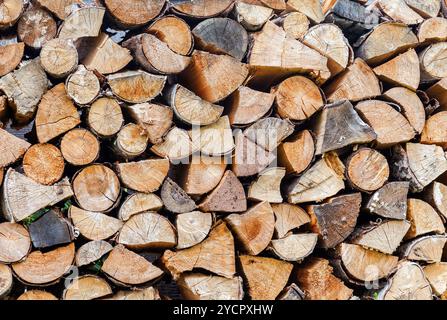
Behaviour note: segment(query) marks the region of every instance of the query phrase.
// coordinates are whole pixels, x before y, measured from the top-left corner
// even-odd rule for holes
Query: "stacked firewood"
[[[11,299],[283,299],[447,299],[447,264],[445,223],[447,216],[447,48],[447,0],[42,0],[4,0],[0,2],[0,162],[1,205],[0,236],[0,298]]]

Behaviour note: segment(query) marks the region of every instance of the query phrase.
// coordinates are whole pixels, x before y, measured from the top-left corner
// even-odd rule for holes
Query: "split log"
[[[299,40],[303,40],[304,37],[309,29],[309,24],[310,24],[309,20],[306,15],[300,12],[293,12],[288,14],[287,14],[282,22],[282,26],[288,36],[295,39]]]
[[[1,263],[7,264],[17,262],[22,260],[27,256],[31,249],[31,243],[30,236],[28,232],[22,225],[14,223],[5,222],[0,224],[0,259]]]
[[[178,54],[183,55],[189,55],[193,48],[194,43],[192,34],[189,25],[182,19],[176,16],[172,15],[168,15],[160,18],[150,25],[146,30],[146,32],[154,35],[162,41],[166,43],[171,50]]]
[[[415,239],[408,243],[407,243],[400,248],[401,256],[406,259],[414,261],[421,261],[429,263],[440,263],[443,253],[444,247],[447,241],[447,238],[443,235],[434,235],[432,236],[426,236]]]
[[[410,8],[404,0],[379,0],[377,4],[380,9],[389,17],[394,21],[404,23],[408,25],[412,25],[421,23],[424,19],[417,13]]]
[[[366,38],[358,49],[357,52],[358,57],[364,60],[369,64],[376,65],[382,63],[398,54],[406,51],[410,48],[414,47],[418,44],[418,40],[416,36],[408,26],[404,24],[396,22],[391,22],[387,23],[383,23],[374,28],[372,32]]]
[[[272,117],[268,117],[260,120],[246,129],[244,130],[243,134],[251,141],[266,150],[272,152],[278,147],[280,143],[293,133],[294,129],[294,125],[288,120],[284,120]]]
[[[192,211],[194,212],[185,213],[177,215],[175,223],[177,231],[178,237],[177,245],[177,249],[184,249],[192,247],[202,242],[208,235],[211,229],[213,221],[213,216],[209,213],[205,213],[198,211]]]
[[[365,207],[365,208],[369,213],[378,215],[382,217],[394,219],[404,220],[406,218],[407,210],[407,197],[409,189],[409,182],[389,182],[380,189],[375,192],[369,199]]]
[[[66,9],[73,5],[77,5],[81,3],[81,0],[37,0],[37,3],[51,12],[60,19],[63,20],[69,15],[69,11],[67,10]]]
[[[427,95],[431,98],[432,98],[436,99],[439,103],[442,111],[447,111],[447,94],[446,96],[447,90],[447,78],[445,78],[436,83],[426,90]]]
[[[80,116],[75,106],[67,94],[64,83],[60,83],[44,94],[37,110],[35,121],[37,137],[40,143],[45,143],[53,139],[75,127],[81,123]]]
[[[283,81],[277,88],[273,89],[275,94],[276,109],[280,117],[300,121],[305,120],[309,118],[323,107],[324,104],[322,95],[319,88],[310,80],[301,76],[294,76]]]
[[[209,125],[218,121],[225,109],[221,106],[210,103],[204,100],[186,88],[181,85],[177,84],[170,88],[166,95],[166,99],[167,99],[176,116],[182,121],[191,125]]]
[[[257,91],[245,86],[241,86],[231,95],[229,105],[229,117],[231,125],[248,125],[255,122],[267,114],[270,110],[273,104],[275,96],[271,93],[268,93]]]
[[[305,292],[305,299],[310,300],[347,300],[352,296],[353,292],[350,288],[346,287],[342,281],[333,275],[333,269],[328,260],[320,258],[311,258],[304,266],[300,266],[296,274],[296,279],[299,285]]]
[[[421,135],[420,142],[426,144],[434,144],[440,146],[445,150],[447,147],[447,135],[443,129],[447,123],[447,111],[443,111],[435,114],[428,118],[426,122],[423,130]]]
[[[304,300],[305,296],[305,293],[294,283],[292,283],[292,284],[285,288],[281,294],[277,297],[277,300],[290,300],[294,301],[299,300]]]
[[[17,21],[20,17],[24,9],[25,3],[21,0],[4,0],[0,5],[0,11],[2,14],[0,17],[0,29],[6,29],[13,26]]]
[[[123,226],[123,222],[117,219],[98,212],[87,211],[76,207],[77,206],[71,206],[69,210],[69,217],[72,221],[75,228],[79,230],[80,234],[86,239],[95,241],[102,240],[109,238],[116,234]]]
[[[105,9],[101,7],[97,6],[86,6],[84,7],[78,8],[70,13],[64,20],[59,30],[58,38],[63,39],[71,39],[73,42],[81,38],[90,37],[97,37],[100,33],[101,27],[105,13]]]
[[[420,65],[421,71],[421,82],[428,82],[440,80],[443,78],[447,77],[447,70],[442,62],[447,53],[447,42],[441,42],[430,45],[419,54]]]
[[[247,202],[244,189],[241,183],[232,171],[227,170],[216,187],[202,202],[199,206],[199,209],[206,212],[224,212],[228,213],[233,212],[244,212],[247,208]]]
[[[190,300],[242,300],[244,295],[242,278],[236,277],[229,279],[222,277],[196,273],[184,274],[178,279],[178,285],[183,298]]]
[[[98,260],[111,251],[113,248],[111,244],[105,241],[101,240],[93,241],[88,242],[80,247],[79,248],[76,253],[75,261],[77,266],[79,267],[91,264]]]
[[[149,137],[149,141],[153,144],[157,144],[163,142],[162,138],[171,127],[173,119],[173,113],[172,109],[160,104],[154,104],[144,103],[130,106],[126,107],[132,118],[139,124],[144,127]]]
[[[99,142],[95,136],[89,131],[85,129],[81,128],[77,128],[72,130],[65,134],[61,141],[60,145],[62,154],[64,159],[69,163],[76,166],[80,166],[87,165],[94,162],[98,158],[100,150],[100,146]]]
[[[166,76],[154,75],[148,73],[141,70],[136,71],[127,71],[110,75],[107,77],[107,81],[112,91],[117,97],[126,102],[135,104],[148,102],[160,94],[166,82]]]
[[[296,204],[313,201],[321,201],[334,195],[345,187],[344,178],[345,167],[336,154],[327,154],[322,159],[318,161],[302,175],[292,180],[288,188],[288,202]]]
[[[405,220],[386,220],[379,223],[367,225],[354,232],[355,233],[351,242],[366,248],[378,251],[387,254],[393,254],[399,246],[410,228],[411,224]]]
[[[112,281],[125,285],[141,285],[155,280],[159,278],[163,275],[163,271],[157,267],[153,265],[143,257],[127,249],[122,245],[118,245],[110,252],[101,269]]]
[[[198,18],[206,18],[213,17],[219,15],[228,9],[233,5],[234,0],[199,0],[192,2],[183,2],[173,5],[174,12],[179,13],[185,15],[189,17]]]
[[[361,193],[354,193],[356,194],[343,195],[329,199],[327,202],[320,205],[312,205],[308,206],[307,211],[311,217],[311,221],[310,226],[311,230],[319,235],[320,246],[326,249],[333,248],[342,242],[354,231],[360,211],[361,201]]]
[[[191,60],[190,57],[178,54],[171,50],[167,44],[152,34],[144,33],[133,37],[123,43],[123,46],[132,52],[137,62],[147,71],[162,74],[177,74],[183,71],[187,67]]]
[[[121,180],[124,186],[139,192],[148,193],[158,190],[166,177],[170,166],[168,159],[150,159],[137,162],[121,163],[116,166]]]
[[[173,127],[165,136],[163,142],[152,146],[150,150],[157,155],[164,158],[168,158],[170,162],[176,164],[187,158],[194,153],[199,150],[199,146],[191,140],[191,138],[187,131],[183,129],[177,127]]]
[[[287,2],[287,7],[294,11],[298,11],[304,14],[313,22],[318,24],[324,20],[324,17],[321,4],[320,1],[316,0],[290,0],[288,1]]]
[[[381,153],[373,149],[367,148],[361,148],[349,156],[346,166],[346,177],[354,188],[364,192],[372,192],[377,190],[383,186],[387,182],[390,172],[387,160]]]
[[[299,174],[305,171],[310,165],[314,158],[315,150],[315,145],[312,134],[309,130],[304,130],[299,132],[290,139],[287,140],[278,146],[277,153],[278,151],[278,162],[280,166],[285,167],[288,174]]]
[[[65,164],[60,150],[52,144],[35,144],[28,149],[23,158],[23,168],[25,175],[37,182],[44,185],[52,185],[61,179],[64,173]]]
[[[193,146],[197,146],[198,151],[202,154],[214,157],[221,156],[231,153],[235,147],[233,136],[233,134],[228,116],[224,116],[212,124],[201,127],[193,127],[189,134],[191,138]]]
[[[120,105],[118,103],[115,99],[111,98],[100,98],[93,103],[90,108],[88,113],[88,117],[87,121],[92,131],[101,137],[107,138],[113,136],[118,133],[122,126],[124,122],[124,120]]]
[[[410,190],[413,192],[419,192],[439,176],[447,170],[447,159],[441,147],[433,145],[426,145],[414,143],[407,143],[404,147],[400,146],[396,146],[393,150],[392,168],[392,175],[397,179],[401,181],[410,181]]]
[[[125,222],[119,233],[116,242],[132,249],[165,249],[175,247],[177,243],[176,231],[167,218],[159,214],[150,212],[133,215],[130,219]]]
[[[321,112],[316,119],[314,126],[314,130],[316,138],[316,154],[319,155],[327,152],[345,147],[352,144],[361,144],[370,142],[378,137],[377,136],[373,129],[366,124],[360,117],[354,109],[351,103],[344,99],[343,101],[328,105]]]
[[[158,290],[153,287],[149,287],[147,288],[141,289],[137,289],[135,288],[131,290],[127,291],[119,291],[111,297],[104,299],[107,300],[160,300],[160,296],[159,295]]]
[[[212,19],[207,19],[199,23],[192,31],[195,41],[195,48],[215,54],[226,54],[240,61],[244,58],[248,47],[249,37],[247,32],[240,24],[233,20],[228,18],[210,18]]]
[[[432,291],[430,285],[425,276],[422,268],[418,264],[411,262],[407,262],[405,261],[400,264],[395,274],[389,279],[387,284],[383,289],[379,291],[378,298],[380,300],[433,300]]]
[[[173,213],[177,213],[177,214],[190,212],[196,209],[197,207],[195,203],[183,189],[175,182],[171,178],[167,177],[164,181],[162,186],[160,195],[164,205],[167,210]]]
[[[309,256],[313,251],[317,243],[318,239],[318,235],[311,233],[306,233],[304,234],[293,234],[287,235],[283,238],[272,240],[269,248],[276,256],[282,260],[294,262],[301,262],[305,258]]]
[[[6,167],[20,159],[31,146],[31,144],[26,141],[19,138],[9,133],[5,129],[0,128],[0,167]]]
[[[100,164],[93,164],[81,170],[75,174],[72,182],[74,195],[77,202],[82,209],[97,212],[106,212],[112,210],[118,203],[121,193],[119,180],[115,173],[112,170],[105,166]]]
[[[383,96],[388,100],[399,105],[401,109],[402,114],[406,117],[408,121],[415,131],[419,134],[421,133],[424,127],[426,117],[425,114],[424,106],[422,102],[416,93],[406,88],[400,87],[394,87],[384,93]]]
[[[424,234],[433,233],[443,234],[445,231],[444,225],[441,218],[435,210],[427,203],[421,200],[412,198],[408,200],[407,218],[411,223],[411,227],[406,235],[406,239],[412,239]]]
[[[418,36],[420,42],[424,44],[436,42],[447,41],[447,19],[439,17],[434,17],[429,19],[428,19],[421,23],[419,27],[417,36]]]
[[[62,297],[63,300],[91,300],[103,297],[113,293],[112,289],[108,283],[103,279],[97,276],[93,275],[84,275],[86,276],[81,276],[74,279],[71,282],[65,289],[63,292]]]
[[[49,41],[56,37],[57,31],[57,23],[49,12],[41,8],[32,6],[23,14],[18,23],[17,28],[17,32],[19,39],[29,47],[39,50]]]
[[[82,105],[86,105],[92,103],[96,99],[99,94],[100,90],[100,83],[97,77],[93,71],[89,71],[83,65],[79,65],[78,69],[72,74],[68,77],[66,82],[67,94],[78,104]]]
[[[234,240],[230,231],[224,222],[219,222],[210,232],[209,236],[202,242],[190,248],[175,252],[168,250],[165,251],[161,259],[162,264],[170,273],[174,279],[178,279],[183,272],[192,271],[197,268],[204,269],[221,276],[228,278],[232,278],[236,272],[235,261],[235,255]]]
[[[346,69],[349,63],[352,63],[353,57],[353,53],[348,41],[344,36],[342,30],[335,25],[331,24],[321,24],[310,28],[304,36],[303,43],[316,50],[324,56],[328,58],[328,67],[332,77]]]
[[[443,218],[447,219],[447,186],[439,182],[435,182],[425,189],[424,194],[424,200],[428,202]]]
[[[134,215],[145,212],[150,211],[156,211],[160,210],[163,206],[163,202],[157,195],[150,193],[134,193],[126,198],[120,208],[118,215],[119,219],[126,221],[130,219]]]
[[[78,53],[72,41],[57,38],[59,39],[53,39],[47,42],[42,48],[40,55],[40,59],[42,66],[47,73],[52,76],[56,78],[64,78],[71,73],[77,68],[78,64]]]
[[[262,28],[264,24],[268,21],[273,14],[273,9],[269,8],[259,5],[254,4],[246,3],[242,1],[236,1],[234,8],[234,12],[235,18],[243,27],[249,31],[257,31]]]
[[[374,131],[377,135],[376,142],[378,148],[388,148],[399,143],[406,142],[414,138],[416,133],[408,121],[401,113],[397,111],[390,105],[379,100],[369,100],[367,101],[363,101],[357,104],[355,108],[362,118]]]
[[[272,239],[274,231],[275,218],[271,207],[269,203],[264,201],[250,208],[249,210],[242,214],[232,214],[225,218],[226,221],[240,243],[243,250],[251,255],[257,255],[266,249]]]
[[[436,17],[441,9],[441,5],[439,1],[435,0],[422,1],[420,0],[405,0],[406,4],[423,17],[426,18],[432,17]]]
[[[379,81],[371,68],[360,58],[356,58],[353,64],[348,67],[345,71],[340,74],[331,82],[325,87],[324,91],[328,101],[333,102],[346,99],[346,100],[357,101],[363,100],[381,95],[381,87]]]
[[[342,264],[348,275],[359,281],[366,282],[376,281],[386,277],[392,273],[397,266],[399,258],[396,256],[389,255],[376,251],[366,249],[359,245],[343,243],[337,248],[337,252],[340,257]]]
[[[59,182],[51,186],[42,185],[10,168],[6,173],[3,184],[2,205],[3,213],[6,219],[10,221],[21,221],[39,210],[57,203],[73,196],[73,192],[67,177]]]
[[[17,300],[32,300],[34,301],[39,300],[48,301],[55,300],[59,300],[54,295],[48,292],[40,290],[38,290],[32,289],[34,290],[30,290],[26,291],[17,298]]]
[[[225,172],[227,165],[221,158],[211,158],[200,156],[193,156],[190,163],[186,164],[182,171],[183,172],[180,185],[187,194],[191,196],[201,196],[214,190],[221,180]]]
[[[115,19],[122,25],[126,27],[137,27],[145,24],[159,15],[165,5],[166,0],[133,0],[130,2],[119,0],[105,0],[105,4],[108,10]]]
[[[10,101],[10,105],[14,112],[14,118],[20,122],[28,122],[34,115],[38,103],[47,89],[48,81],[46,74],[42,67],[38,58],[28,61],[26,64],[22,65],[19,69],[0,78],[0,90],[3,91]]]
[[[187,68],[180,75],[180,82],[186,87],[205,100],[211,103],[215,103],[227,97],[241,86],[248,76],[248,67],[232,57],[224,55],[217,55],[202,51],[195,50],[192,56],[191,62]]]
[[[74,232],[73,228],[69,222],[63,218],[62,214],[58,209],[53,209],[46,213],[35,221],[30,224],[28,228],[29,232],[34,248],[41,249],[63,244],[68,244],[74,240]]]
[[[13,271],[20,281],[35,286],[47,286],[55,283],[65,274],[71,269],[75,254],[75,249],[74,242],[66,246],[60,247],[44,253],[40,251],[32,251],[25,260],[21,262],[15,263],[12,266]],[[45,265],[45,269],[41,267]]]
[[[279,295],[286,285],[292,270],[293,265],[287,262],[271,258],[243,255],[239,257],[242,273],[248,287],[248,293],[252,300],[274,300]]]
[[[248,199],[256,201],[266,201],[270,203],[280,203],[283,201],[280,189],[281,182],[284,177],[286,173],[285,169],[277,167],[268,169],[259,174],[258,178],[251,184],[248,190]]]
[[[265,6],[273,9],[276,11],[282,11],[286,10],[286,0],[257,0],[251,1],[253,0],[247,0],[247,2],[257,2]]]
[[[447,274],[447,265],[444,261],[439,263],[436,263],[428,265],[423,268],[424,273],[431,286],[434,293],[438,296],[444,296],[444,294],[447,290],[447,280],[446,282]]]
[[[104,33],[100,33],[99,37],[89,39],[85,44],[85,48],[89,48],[88,54],[83,58],[82,62],[88,70],[96,70],[102,74],[109,74],[117,72],[124,68],[132,59],[130,52],[126,49],[115,43],[109,36]]]
[[[399,55],[395,58],[384,63],[374,68],[374,73],[378,76],[380,80],[387,82],[391,84],[405,87],[414,91],[418,90],[420,79],[419,60],[415,50],[411,49],[404,53]]]
[[[275,224],[275,233],[278,238],[282,238],[291,231],[299,228],[307,223],[311,222],[309,215],[301,208],[295,205],[290,204],[286,203],[282,203],[278,204],[272,204],[272,209],[274,213],[276,219]]]
[[[13,284],[13,274],[10,267],[6,265],[2,264],[0,264],[0,298],[3,298],[9,294],[12,288]]]
[[[133,123],[129,123],[121,128],[114,143],[114,146],[117,152],[117,154],[121,156],[126,159],[132,159],[143,154],[148,146],[148,142],[149,138],[147,133],[143,127],[139,125]]]

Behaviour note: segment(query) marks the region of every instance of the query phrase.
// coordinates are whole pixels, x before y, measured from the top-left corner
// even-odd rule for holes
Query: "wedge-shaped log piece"
[[[336,194],[345,187],[344,176],[345,167],[336,154],[325,154],[327,155],[317,162],[302,175],[291,182],[287,193],[288,195],[288,202],[296,204],[313,201],[321,201]]]
[[[434,180],[447,170],[447,159],[441,147],[433,145],[428,145],[413,143],[407,143],[404,147],[400,146],[396,146],[393,150],[392,168],[392,175],[397,179],[401,181],[410,181],[410,190],[413,192],[420,192]]]
[[[295,11],[298,11],[304,14],[315,23],[319,23],[323,21],[324,17],[321,4],[320,1],[316,0],[291,0],[287,1],[287,6],[291,9]]]
[[[37,106],[43,95],[46,92],[48,84],[48,80],[44,70],[40,63],[40,59],[38,58],[29,61],[13,72],[8,74],[0,79],[0,89],[7,96],[11,103],[10,104],[14,112],[14,118],[20,122],[27,122],[33,117]]]
[[[383,23],[374,28],[357,50],[357,55],[369,64],[376,65],[382,63],[396,55],[405,51],[410,48],[414,47],[418,44],[418,40],[416,36],[408,26],[404,24],[395,22],[391,22],[387,23]]]
[[[87,211],[79,208],[75,206],[70,207],[69,215],[74,225],[79,231],[82,236],[89,240],[95,240],[93,241],[103,240],[109,238],[114,235],[122,228],[123,224],[121,220],[114,218],[98,212]]]
[[[192,56],[192,61],[180,76],[181,83],[203,99],[213,103],[215,103],[227,97],[242,85],[248,76],[248,66],[229,56],[212,54],[207,52],[196,50]]]
[[[67,177],[52,186],[41,185],[11,168],[6,172],[3,184],[2,204],[3,213],[8,221],[21,221],[37,211],[46,207],[48,207],[73,196],[73,192]]]
[[[81,0],[36,0],[37,3],[51,12],[58,18],[62,20],[63,20],[70,14],[69,10],[65,9],[73,5],[77,5],[81,3]]]
[[[20,40],[30,47],[38,50],[50,40],[57,36],[57,25],[55,20],[51,14],[45,9],[35,6],[30,6],[22,16],[19,21],[17,27],[17,33]]]
[[[243,255],[239,257],[243,276],[246,280],[246,283],[248,287],[248,293],[252,300],[274,300],[284,288],[287,283],[293,267],[294,266],[290,263],[271,258]]]
[[[1,263],[10,263],[17,262],[25,258],[28,254],[31,248],[31,243],[30,236],[27,230],[22,225],[15,223],[4,222],[0,224],[0,259]]]
[[[412,25],[421,23],[424,19],[420,15],[414,11],[408,6],[404,0],[378,0],[378,6],[384,13],[395,21],[404,23],[408,25]]]
[[[386,254],[393,254],[400,245],[411,225],[408,221],[402,220],[386,220],[376,224],[366,225],[357,230],[351,242],[367,248],[379,251]]]
[[[447,54],[447,42],[440,42],[431,45],[419,53],[419,57],[421,70],[421,82],[430,82],[440,80],[447,77],[447,69],[443,63],[442,64],[443,59]]]
[[[113,249],[112,245],[108,242],[103,240],[99,240],[95,241],[91,241],[86,243],[79,248],[76,253],[75,262],[78,267],[84,266],[94,262],[98,260]]]
[[[44,286],[53,284],[59,280],[63,275],[69,272],[75,257],[75,247],[74,243],[69,244],[69,245],[57,248],[47,252],[35,251],[31,252],[24,261],[13,264],[12,268],[16,276],[24,283],[36,286]]]
[[[58,38],[63,39],[71,39],[74,41],[80,38],[89,37],[96,37],[99,35],[106,9],[101,7],[95,6],[85,6],[87,7],[80,8],[71,13],[68,17],[66,17],[59,30]]]
[[[161,40],[166,43],[171,50],[178,54],[183,55],[187,55],[191,52],[194,43],[192,34],[189,25],[182,19],[176,16],[172,15],[168,15],[158,19],[147,28],[146,32],[154,35]]]
[[[301,261],[312,253],[317,243],[318,239],[318,235],[311,233],[306,233],[302,234],[293,234],[287,235],[283,238],[272,240],[269,249],[279,258],[286,261]]]
[[[110,75],[107,77],[107,81],[114,94],[121,99],[129,103],[137,104],[140,103],[148,102],[160,94],[164,87],[166,80],[166,76],[153,75],[141,70],[136,71],[127,71]]]
[[[233,4],[234,0],[198,0],[193,2],[179,2],[178,4],[174,4],[174,11],[184,15],[196,18],[207,18],[219,15],[220,14],[225,11]]]
[[[271,207],[269,203],[265,201],[252,207],[246,212],[242,214],[232,214],[225,218],[231,229],[241,244],[244,251],[252,255],[257,255],[266,249],[272,239],[274,231],[275,218]]]
[[[423,130],[421,136],[420,142],[426,144],[435,144],[440,146],[447,150],[447,134],[444,129],[447,123],[447,111],[443,111],[438,113],[437,113],[428,118],[426,122]]]
[[[35,301],[38,300],[49,301],[54,300],[58,300],[58,298],[51,293],[42,290],[38,290],[34,289],[33,290],[29,290],[20,295],[17,299],[18,300],[31,300]]]
[[[125,159],[132,159],[138,157],[144,153],[148,146],[148,135],[145,129],[141,126],[133,123],[129,123],[120,129],[117,135],[117,137],[114,142],[114,148],[117,154],[118,155]]]
[[[281,203],[279,204],[272,204],[272,209],[275,215],[276,220],[275,223],[275,232],[278,238],[283,238],[290,230],[297,229],[311,221],[309,215],[301,208],[295,205],[290,204],[286,203]]]
[[[177,249],[185,249],[193,246],[200,243],[207,237],[212,226],[213,221],[213,217],[211,213],[205,213],[198,211],[191,212],[176,215],[176,225],[178,237]]]
[[[313,205],[309,206],[307,211],[311,217],[311,227],[312,231],[319,234],[320,245],[325,249],[332,248],[344,241],[354,230],[360,210],[361,202],[361,193],[354,193],[356,194],[343,195],[329,199],[327,202],[320,205]]]
[[[78,69],[72,74],[68,77],[66,83],[67,93],[77,104],[84,105],[89,104],[94,101],[99,94],[100,90],[100,83],[97,77],[94,72],[86,69],[84,65],[79,65]]]
[[[1,60],[0,65],[0,76],[3,76],[14,70],[19,64],[23,56],[24,52],[25,44],[23,43],[11,43],[13,44],[8,44],[0,47],[0,56]]]
[[[333,269],[328,260],[314,257],[309,260],[305,265],[300,266],[296,274],[296,279],[300,287],[305,293],[305,298],[309,300],[347,300],[352,296],[353,292],[350,288],[346,287],[342,281],[333,275]]]
[[[67,94],[65,86],[62,82],[50,90],[43,96],[38,108],[35,120],[37,137],[40,143],[45,143],[66,132],[78,125],[81,122],[79,114],[73,103]]]
[[[324,83],[331,75],[327,65],[328,59],[316,51],[310,48],[298,41],[288,36],[282,28],[269,21],[265,25],[262,30],[254,35],[254,41],[252,49],[247,61],[256,72],[255,75],[261,79],[264,77],[268,78],[295,73],[309,74],[319,84]]]
[[[220,222],[212,229],[208,237],[202,242],[190,248],[175,252],[168,250],[165,251],[161,259],[164,266],[171,274],[174,279],[178,279],[181,274],[187,271],[192,271],[197,268],[204,269],[221,276],[232,279],[236,271],[235,262],[235,255],[234,240],[230,231],[224,222]]]
[[[135,193],[130,195],[126,198],[121,206],[119,211],[118,216],[121,220],[126,221],[134,215],[148,211],[156,211],[160,210],[163,206],[163,202],[156,194],[150,193]]]
[[[276,167],[268,169],[259,174],[258,178],[250,186],[248,192],[248,197],[250,200],[261,201],[266,201],[270,203],[280,203],[283,201],[280,189],[281,182],[284,177],[286,173],[285,169]]]
[[[389,182],[380,189],[375,192],[369,199],[365,207],[365,208],[369,213],[378,215],[387,218],[403,220],[406,218],[407,210],[407,198],[409,187],[409,182]]]
[[[129,1],[117,0],[105,0],[105,4],[107,8],[111,14],[118,22],[124,26],[131,27],[137,27],[147,23],[158,15],[159,15],[163,8],[165,4],[166,0],[133,0]]]
[[[177,240],[175,230],[167,218],[157,213],[147,212],[148,213],[143,213],[132,216],[122,227],[117,238],[117,243],[122,244],[131,249],[163,249],[175,247]]]
[[[186,130],[177,127],[173,127],[165,136],[163,142],[152,146],[150,150],[157,155],[161,157],[168,158],[171,162],[175,163],[184,159],[188,157],[194,153],[199,150],[199,145],[193,141],[192,141],[190,136]]]
[[[298,40],[302,40],[309,29],[309,24],[310,24],[309,20],[306,15],[300,12],[291,12],[285,16],[282,22],[282,26],[288,36]]]
[[[244,295],[243,286],[243,282],[241,277],[236,277],[228,279],[223,277],[196,273],[187,273],[189,274],[184,274],[178,279],[177,283],[183,298],[190,300],[242,300]]]
[[[447,263],[443,262],[439,262],[425,266],[423,270],[426,277],[430,284],[432,288],[434,293],[438,296],[444,296],[444,294],[447,290]]]
[[[122,290],[117,292],[117,293],[110,297],[103,299],[104,300],[131,300],[129,301],[138,300],[161,300],[159,293],[157,289],[153,287],[148,287],[146,288],[140,289],[138,288],[134,288],[131,290],[126,291]]]
[[[445,78],[436,83],[426,90],[427,95],[431,98],[437,99],[443,111],[447,111],[447,78]]]
[[[404,53],[399,55],[395,58],[381,65],[376,67],[373,69],[375,73],[382,81],[387,82],[391,84],[405,87],[414,91],[418,90],[420,78],[419,60],[415,50],[411,49]]]
[[[195,203],[183,189],[175,182],[171,178],[167,177],[164,182],[161,189],[161,196],[164,205],[167,210],[173,213],[185,213],[190,212],[196,209],[197,207]]]
[[[300,300],[304,300],[305,296],[305,293],[294,283],[292,283],[292,284],[285,288],[277,298],[277,300],[293,300],[291,301]]]
[[[191,138],[193,146],[197,146],[201,153],[210,156],[221,156],[230,153],[235,147],[233,138],[233,134],[228,116],[223,116],[216,123],[201,127],[194,127],[188,132]]]
[[[245,2],[253,2],[261,4],[265,6],[273,9],[276,11],[281,11],[286,10],[286,0],[257,0],[251,1],[249,0]]]
[[[406,142],[414,138],[416,134],[416,132],[405,117],[401,113],[397,111],[390,105],[379,100],[370,100],[366,101],[363,101],[357,104],[355,108],[356,110],[367,124],[372,127],[372,128],[377,135],[376,142],[378,148],[388,148],[399,143]]]
[[[153,265],[143,257],[127,249],[122,245],[116,245],[104,262],[101,270],[114,281],[126,285],[141,285],[157,279],[163,275],[163,271],[157,267]]]
[[[417,264],[412,262],[404,261],[399,265],[397,270],[393,276],[389,279],[387,284],[383,289],[379,291],[378,298],[380,300],[431,300],[433,299],[431,287],[425,276],[422,268]]]
[[[234,8],[235,16],[236,20],[245,27],[248,31],[258,31],[269,19],[273,14],[273,9],[262,6],[261,5],[246,3],[242,1],[237,1]]]
[[[373,141],[377,136],[371,127],[368,126],[360,117],[354,109],[351,103],[344,99],[343,101],[328,105],[321,112],[316,119],[314,126],[314,131],[316,138],[316,154],[319,155],[334,150],[339,149],[352,144],[361,144]]]
[[[363,246],[344,243],[342,243],[337,249],[339,255],[343,266],[348,275],[356,279],[356,280],[368,282],[375,281],[386,277],[391,274],[397,265],[399,258],[396,256],[389,255],[379,252],[363,248]]]
[[[444,184],[436,181],[424,190],[424,200],[428,202],[442,217],[447,219],[447,186]]]
[[[85,275],[73,279],[63,292],[62,297],[63,300],[91,300],[103,297],[113,293],[112,289],[106,280],[97,276],[93,275]]]
[[[440,1],[434,0],[405,0],[406,4],[423,17],[426,18],[432,17],[436,17],[440,11],[441,7]]]
[[[353,101],[358,101],[379,96],[381,93],[381,87],[379,81],[371,68],[360,58],[356,58],[353,64],[348,67],[345,71],[340,74],[323,89],[329,102],[333,102],[346,99]]]
[[[139,192],[150,193],[158,190],[166,177],[169,169],[169,160],[165,159],[150,159],[137,162],[121,163],[116,166],[122,183],[129,188]]]
[[[199,206],[199,209],[206,212],[244,212],[247,208],[247,202],[244,189],[241,183],[232,171],[227,170],[216,187],[202,202]]]
[[[108,138],[113,136],[118,133],[122,126],[124,122],[124,120],[120,105],[116,99],[103,97],[97,100],[92,104],[89,110],[88,115],[87,122],[91,129],[99,136],[104,138]]]
[[[98,140],[94,134],[87,130],[82,128],[77,128],[72,130],[65,134],[61,141],[61,151],[63,158],[69,163],[76,166],[80,166],[89,164],[94,162],[99,156],[100,148],[100,144]]]
[[[0,5],[0,11],[2,14],[0,17],[0,29],[5,29],[10,27],[13,26],[20,17],[24,9],[25,4],[22,1],[18,0],[4,0]]]
[[[445,228],[440,216],[438,214],[427,202],[417,199],[412,198],[408,200],[407,218],[411,223],[411,227],[406,235],[406,239],[412,239],[425,234],[432,233],[436,233],[441,234],[445,233]]]
[[[278,161],[279,165],[286,168],[287,173],[299,174],[306,170],[314,159],[315,149],[315,145],[313,137],[309,130],[304,130],[299,132],[279,145],[277,150],[278,152]]]
[[[31,144],[26,141],[19,138],[11,134],[4,129],[0,128],[0,167],[6,167],[11,164],[15,162],[24,155],[26,151],[30,148]]]
[[[132,118],[139,124],[144,127],[148,134],[149,140],[152,144],[157,144],[163,142],[162,138],[171,127],[173,118],[173,113],[172,109],[167,107],[163,105],[157,104],[143,103],[126,107]]]
[[[28,228],[33,246],[36,248],[41,249],[69,243],[74,240],[74,231],[72,226],[67,220],[63,218],[62,213],[57,209],[52,209],[37,220],[31,223]]]
[[[430,263],[436,263],[441,262],[442,257],[445,244],[447,242],[447,238],[443,235],[435,235],[431,236],[426,236],[415,239],[408,243],[407,243],[400,248],[401,254],[402,257],[413,261],[418,261]]]
[[[417,35],[421,43],[427,43],[438,42],[447,40],[447,19],[439,17],[434,17],[429,19],[428,19],[421,23],[419,27]]]
[[[186,88],[179,84],[175,84],[169,91],[166,98],[169,100],[169,104],[174,111],[176,116],[182,121],[188,124],[195,125],[209,125],[218,121],[224,110],[224,107],[207,102]]]
[[[293,133],[294,129],[294,125],[288,120],[283,120],[276,118],[272,117],[268,117],[260,120],[246,129],[244,130],[243,134],[251,141],[255,143],[259,146],[270,152],[275,150],[281,142]]]

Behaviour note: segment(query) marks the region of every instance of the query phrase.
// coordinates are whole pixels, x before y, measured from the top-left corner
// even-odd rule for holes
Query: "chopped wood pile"
[[[39,300],[110,299],[114,300],[209,299],[254,300],[447,299],[447,232],[447,0],[6,0],[0,1],[0,180],[1,190],[0,247],[0,299]]]

